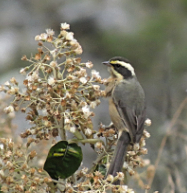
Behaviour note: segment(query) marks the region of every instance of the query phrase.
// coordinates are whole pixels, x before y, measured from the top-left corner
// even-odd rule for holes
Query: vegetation
[[[36,36],[35,39],[38,43],[37,53],[29,58],[23,55],[22,60],[26,61],[31,64],[20,70],[20,73],[26,76],[22,85],[13,77],[3,85],[1,85],[0,90],[5,93],[4,97],[1,102],[1,112],[2,132],[3,138],[0,138],[1,147],[0,152],[0,161],[1,166],[0,175],[1,190],[4,192],[54,192],[58,191],[70,193],[73,192],[105,192],[110,189],[113,192],[135,192],[126,185],[116,186],[111,183],[116,180],[127,181],[127,177],[121,171],[115,178],[110,175],[105,179],[106,168],[109,164],[112,154],[112,150],[115,145],[118,134],[116,130],[110,126],[106,127],[102,124],[97,128],[93,128],[92,118],[94,115],[93,109],[100,105],[100,98],[105,96],[105,91],[100,90],[100,84],[105,84],[108,79],[102,79],[97,71],[93,69],[89,77],[86,69],[93,68],[92,62],[81,63],[81,58],[76,56],[82,53],[82,47],[75,38],[73,33],[68,31],[70,25],[63,23],[58,37],[54,37],[54,31],[48,28],[45,33]],[[145,147],[145,139],[151,136],[145,129],[142,139],[140,141],[140,148],[135,152],[131,146],[126,156],[124,168],[124,172],[135,176],[141,187],[145,189],[150,189],[145,185],[144,180],[135,169],[149,165],[149,160],[144,160],[141,155],[147,154],[147,150]],[[18,111],[24,112],[26,120],[29,122],[29,127],[20,135],[22,139],[18,138],[12,139],[11,132],[14,133],[12,122],[12,118],[16,115]],[[82,158],[81,148],[74,144],[84,144],[89,143],[91,148],[96,152],[97,156],[90,168],[85,168],[83,164],[78,171],[74,172],[78,167]],[[47,156],[50,146],[56,144],[51,149],[44,167],[46,171],[43,168],[44,162]],[[5,106],[5,99],[9,98],[9,105]],[[147,125],[151,124],[150,120],[146,120]],[[62,140],[67,142],[57,142]],[[52,178],[46,173],[48,172]]]

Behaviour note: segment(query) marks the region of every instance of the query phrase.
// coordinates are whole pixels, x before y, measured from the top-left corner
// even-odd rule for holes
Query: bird
[[[144,128],[144,124],[146,117],[145,92],[137,79],[133,66],[130,63],[128,59],[119,56],[115,56],[108,61],[103,62],[104,65],[108,66],[108,69],[111,75],[107,80],[105,91],[109,101],[109,112],[111,120],[114,126],[121,134],[117,142],[116,149],[115,147],[113,158],[108,169],[107,176],[110,174],[116,177],[117,173],[122,171],[124,160],[126,153],[128,145],[138,145],[143,133]],[[117,180],[113,184],[119,185],[121,181]]]

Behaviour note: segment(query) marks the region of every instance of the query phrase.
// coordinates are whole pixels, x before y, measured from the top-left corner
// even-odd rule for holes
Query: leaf
[[[98,171],[103,175],[105,176],[106,174],[106,170],[107,172],[106,167],[106,166],[102,164],[99,164],[96,169]]]
[[[44,166],[44,170],[46,170],[51,177],[52,178],[58,180],[58,178],[66,179],[67,178],[73,174],[79,167],[81,163],[82,159],[82,151],[80,147],[75,143],[70,144],[69,145],[67,141],[60,141],[52,147],[51,148],[49,152],[46,160]]]

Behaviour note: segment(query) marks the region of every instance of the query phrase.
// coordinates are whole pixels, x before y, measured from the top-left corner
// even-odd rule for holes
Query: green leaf
[[[97,171],[101,172],[101,174],[105,176],[106,174],[106,170],[107,172],[106,167],[106,166],[102,164],[99,164],[96,169]]]
[[[58,178],[66,179],[67,178],[73,174],[79,167],[81,163],[82,159],[82,151],[80,147],[75,143],[70,144],[69,145],[67,141],[60,141],[52,147],[51,148],[49,152],[46,160],[44,166],[44,170],[46,170],[51,177],[52,178],[58,180]]]

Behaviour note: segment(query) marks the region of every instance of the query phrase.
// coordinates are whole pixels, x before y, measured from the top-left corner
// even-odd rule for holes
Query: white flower
[[[124,178],[124,173],[122,172],[117,172],[117,176],[119,180],[123,180]]]
[[[90,104],[90,107],[94,109],[97,105],[97,102],[96,101],[92,101]]]
[[[86,174],[88,172],[88,168],[84,167],[81,171],[81,173]]]
[[[139,146],[144,147],[146,144],[145,139],[141,141],[140,146],[138,143]],[[134,146],[136,147],[136,143]],[[137,150],[138,150],[138,149],[137,148]]]
[[[55,77],[49,77],[48,80],[48,84],[50,85],[52,85],[57,81],[53,78]]]
[[[56,55],[58,51],[57,49],[54,49],[50,51],[50,54],[54,57],[52,58],[56,58]],[[56,66],[52,66],[51,64],[54,64],[52,63],[56,61],[53,61],[49,64],[51,65],[49,66],[56,67],[57,65]],[[56,63],[56,64],[57,64],[58,63]]]
[[[93,70],[91,71],[92,77],[98,79],[96,78],[100,78],[99,72],[95,71],[97,70]]]
[[[70,42],[70,44],[72,47],[77,48],[80,46],[76,39],[72,39]],[[65,32],[67,33],[69,32]],[[66,35],[67,35],[68,34],[66,34]]]
[[[76,76],[69,74],[68,73],[67,79],[71,80],[76,79]]]
[[[109,182],[113,182],[114,178],[114,176],[110,174],[108,175],[106,180]]]
[[[32,77],[33,76],[29,75],[25,78],[30,82],[32,81]]]
[[[85,118],[88,118],[91,114],[90,110],[87,104],[86,106],[82,107],[82,110],[84,114]]]
[[[145,121],[145,125],[147,126],[151,126],[151,122],[152,123],[150,119],[147,118]]]
[[[71,120],[68,118],[66,116],[64,121],[66,125],[67,124],[71,123]]]
[[[31,76],[31,79],[34,80],[38,80],[39,76],[38,77],[38,72],[36,71],[34,71]]]
[[[55,61],[51,61],[50,64],[51,67],[56,67],[57,66],[57,62]]]
[[[46,33],[42,33],[40,36],[40,39],[43,40],[47,40],[48,35]]]
[[[145,130],[144,129],[143,134],[146,138],[150,138],[151,134],[150,136],[150,133]]]
[[[74,50],[75,54],[79,55],[82,54],[83,51],[81,46],[80,45]]]
[[[86,73],[86,69],[82,68],[81,67],[79,71],[81,76],[86,76],[87,74]]]
[[[14,118],[15,116],[15,112],[13,111],[14,112],[10,112],[8,115],[9,118]]]
[[[46,29],[47,34],[48,36],[52,36],[56,33],[51,29]]]
[[[88,105],[85,101],[81,101],[80,103],[80,107],[81,105],[83,107]]]
[[[68,32],[66,35],[66,40],[70,40],[68,41],[74,40],[74,33],[72,32]]]
[[[6,106],[8,107],[4,108],[4,112],[8,114],[9,113],[14,112],[14,107],[10,105],[11,106]]]
[[[126,191],[124,192],[128,191],[128,186],[124,185],[121,186],[121,187],[123,191]]]
[[[19,90],[19,88],[17,87],[11,87],[9,91],[10,94],[14,94],[18,92]]]
[[[90,136],[92,134],[92,130],[90,128],[86,128],[88,129],[85,129],[85,135]]]
[[[20,75],[21,74],[25,75],[26,73],[24,68],[23,67],[20,71]]]
[[[128,168],[128,163],[126,162],[123,163],[123,168],[126,169]]]
[[[37,92],[41,92],[43,90],[41,88],[37,88],[36,90]]]
[[[49,121],[45,120],[47,121],[44,121],[44,125],[47,127],[49,125]]]
[[[70,25],[66,23],[61,23],[61,28],[64,30],[70,29]]]
[[[3,84],[6,86],[9,86],[10,85],[9,81],[7,81]]]
[[[140,147],[139,143],[135,143],[133,147],[134,151],[138,151],[140,148]],[[145,140],[141,141],[141,143],[144,147],[144,144]],[[144,141],[144,142],[143,143],[143,141]]]
[[[93,67],[93,63],[91,61],[87,61],[89,62],[86,62],[86,67],[88,68],[92,68]]]
[[[87,81],[88,80],[84,77],[81,77],[80,80],[81,83],[85,84]]]
[[[93,89],[96,91],[99,91],[100,87],[99,85],[93,85]]]
[[[65,98],[71,98],[71,94],[68,92],[66,92],[66,94]]]
[[[101,142],[97,142],[95,145],[96,148],[101,149],[103,146]]]
[[[76,130],[75,126],[71,126],[69,131],[73,133],[75,133]]]
[[[37,41],[41,40],[41,36],[40,35],[36,35],[35,37],[35,41]]]
[[[0,144],[0,148],[1,150],[4,149],[4,145],[2,144]]]

